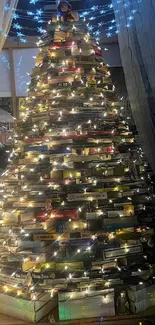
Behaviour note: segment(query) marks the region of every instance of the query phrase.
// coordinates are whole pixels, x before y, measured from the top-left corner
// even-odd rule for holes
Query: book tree
[[[85,317],[95,317],[120,313],[133,312],[133,304],[126,311],[127,289],[132,286],[147,286],[153,283],[153,268],[152,268],[154,245],[152,228],[154,211],[152,187],[147,172],[142,150],[136,145],[134,137],[124,116],[122,104],[116,96],[109,69],[105,63],[101,48],[89,33],[86,22],[80,20],[77,14],[65,0],[58,5],[58,14],[49,22],[47,32],[38,43],[39,52],[35,67],[32,71],[28,95],[22,108],[21,117],[18,123],[15,138],[15,145],[10,157],[8,167],[1,179],[1,200],[0,293],[9,297],[37,301],[43,293],[50,293],[54,298],[58,296],[59,319],[69,319]]]

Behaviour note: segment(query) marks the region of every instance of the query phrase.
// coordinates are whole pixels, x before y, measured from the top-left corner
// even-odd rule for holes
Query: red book
[[[24,139],[23,142],[26,143],[32,143],[45,141],[49,139],[49,137],[41,137],[39,138],[32,138]]]
[[[40,212],[35,212],[35,218],[37,221],[44,222],[48,220],[49,220],[50,216],[46,214],[48,213],[45,211],[38,211]]]
[[[51,49],[58,49],[64,47],[70,47],[68,48],[72,47],[76,47],[77,46],[77,42],[73,42],[67,41],[65,42],[55,42],[51,45]]]
[[[102,57],[103,56],[102,49],[101,51],[98,47],[97,49],[97,45],[96,47],[94,44],[93,49],[95,52],[95,54]]]
[[[78,210],[74,209],[72,210],[52,210],[50,216],[50,218],[58,219],[62,219],[69,220],[69,219],[74,220],[78,220]]]
[[[118,132],[116,131],[92,131],[87,134],[92,136],[93,135],[109,135],[113,134],[114,135],[118,135]]]
[[[68,72],[82,72],[83,70],[83,68],[81,68],[73,67],[75,68],[71,67],[73,68],[68,67],[66,68],[61,68],[57,71],[59,71],[59,73]]]

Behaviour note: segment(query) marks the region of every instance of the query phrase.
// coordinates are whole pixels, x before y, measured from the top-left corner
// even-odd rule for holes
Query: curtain
[[[0,108],[0,123],[6,124],[9,123],[15,123],[15,120],[13,116],[10,116],[12,115],[8,112]]]
[[[18,1],[19,0],[0,0],[0,51],[1,51],[5,41],[6,37],[5,35],[7,35],[10,29],[12,21],[12,13],[13,13],[12,9],[16,9]],[[7,11],[7,7],[9,8]]]
[[[155,171],[155,0],[112,0],[114,9],[118,32],[118,37],[120,49],[122,63],[125,75],[126,82],[129,98],[134,119],[140,138],[142,148],[145,153],[154,173]]]

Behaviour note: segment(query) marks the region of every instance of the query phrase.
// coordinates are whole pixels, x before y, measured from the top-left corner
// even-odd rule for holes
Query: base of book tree
[[[18,298],[14,297],[4,294],[0,294],[0,314],[5,314],[9,316],[33,323],[37,323],[38,322],[53,310],[57,305],[57,297],[51,298],[50,294],[47,293],[42,295],[38,301],[25,300],[21,298]]]
[[[17,319],[24,321],[24,322],[37,323],[41,320],[45,323],[52,323],[59,324],[59,321],[68,321],[68,324],[72,324],[79,320],[84,319],[86,322],[91,319],[94,324],[102,318],[106,321],[115,320],[122,321],[129,318],[135,319],[151,317],[154,315],[154,308],[155,304],[151,297],[154,292],[154,285],[140,290],[136,286],[130,288],[129,299],[133,302],[129,301],[130,308],[125,310],[126,304],[122,296],[119,307],[114,297],[114,293],[112,289],[108,290],[104,290],[104,296],[102,291],[87,293],[87,297],[84,298],[85,293],[81,293],[73,292],[72,295],[68,293],[61,293],[56,297],[51,297],[49,293],[44,294],[36,301],[27,300],[20,298],[10,296],[6,294],[0,294],[0,314],[4,314],[10,317],[11,324],[15,324],[12,319],[18,320]],[[150,298],[144,303],[144,295]]]
[[[155,291],[155,285],[151,285],[139,284],[139,285],[130,287],[123,291],[111,289],[92,291],[93,290],[78,292],[63,292],[59,293],[58,298],[59,304],[59,320],[72,320],[92,318],[101,317],[111,317],[119,316],[121,317],[127,315],[137,315],[142,312],[147,311],[147,309],[152,308],[155,304],[155,300],[151,297],[154,297]]]

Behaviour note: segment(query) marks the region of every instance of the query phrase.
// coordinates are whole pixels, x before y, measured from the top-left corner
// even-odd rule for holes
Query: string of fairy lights
[[[89,10],[84,10],[86,11],[79,10],[80,12],[80,17],[86,20],[89,19],[90,22],[92,22],[88,28],[90,31],[94,31],[97,38],[97,40],[99,40],[99,36],[103,27],[107,37],[111,37],[109,36],[113,34],[113,35],[117,33],[116,28],[116,24],[115,19],[104,21],[98,22],[96,24],[96,20],[110,16],[113,14],[113,10],[112,5],[105,5],[101,6],[94,6]],[[23,26],[18,23],[18,18],[19,20],[21,16],[24,20],[30,21],[28,22],[35,21],[36,25],[35,32],[40,35],[45,33],[45,26],[48,21],[51,17],[53,12],[49,12],[47,13],[45,12],[41,9],[37,9],[34,11],[23,11],[19,10],[19,13],[14,13],[13,12],[13,17],[12,34],[17,35],[15,36],[19,37],[21,42],[25,43],[27,42]],[[26,30],[30,30],[32,29],[27,27]],[[18,8],[17,11],[18,12]]]
[[[16,37],[23,43],[27,43],[27,35],[31,35],[32,32],[40,36],[46,32],[45,29],[47,23],[51,17],[54,11],[46,11],[41,8],[36,8],[36,5],[44,3],[55,4],[55,1],[51,1],[29,0],[29,4],[32,9],[26,10],[17,8],[12,10],[12,20],[13,18],[11,30],[9,34],[11,36]],[[103,5],[94,5],[87,9],[82,9],[78,10],[81,19],[89,22],[88,29],[94,33],[96,41],[100,41],[101,34],[108,38],[115,36],[119,33],[119,26],[116,22],[114,16],[113,3]],[[127,22],[124,28],[129,28],[132,26],[132,22],[137,11],[138,10],[129,10],[130,14],[126,19]],[[124,8],[130,8],[130,1],[126,0],[123,5]],[[9,5],[5,5],[5,12],[7,13],[10,9]],[[27,21],[28,26],[23,25],[22,20]],[[29,27],[33,21],[34,28]],[[139,5],[143,0],[138,0]],[[120,0],[116,0],[117,3],[120,3]]]

